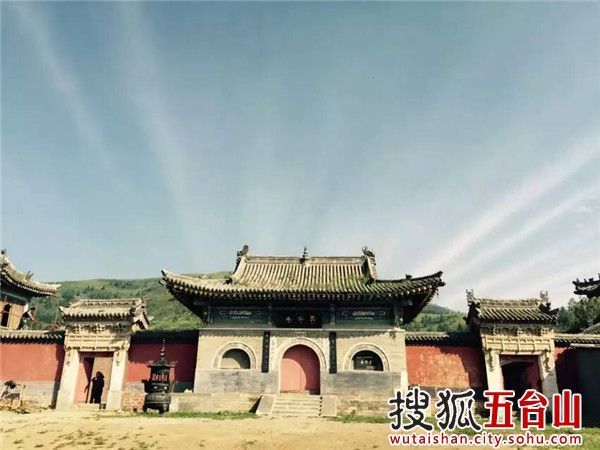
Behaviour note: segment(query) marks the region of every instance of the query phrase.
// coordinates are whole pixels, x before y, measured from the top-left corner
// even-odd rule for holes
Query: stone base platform
[[[237,393],[223,393],[205,394],[183,393],[181,394],[172,394],[172,400],[170,410],[172,412],[214,412],[223,411],[246,412],[254,411],[257,404],[260,398],[260,395]]]

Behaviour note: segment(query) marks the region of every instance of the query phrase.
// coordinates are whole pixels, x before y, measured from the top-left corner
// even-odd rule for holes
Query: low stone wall
[[[261,395],[255,395],[236,393],[196,394],[190,393],[173,393],[170,409],[171,412],[214,412],[225,411],[248,412],[252,410]],[[127,391],[122,394],[122,403],[121,410],[130,412],[141,412],[143,406],[145,393],[141,392]]]
[[[257,398],[262,393],[271,393],[276,392],[278,373],[274,371],[267,373],[263,373],[257,370],[218,370],[198,370],[196,374],[196,384],[200,387],[196,390],[198,394],[221,393],[235,393],[240,392],[257,393]]]
[[[235,393],[239,392],[254,393],[258,396],[263,393],[274,394],[279,393],[279,371],[273,370],[268,373],[263,373],[257,370],[199,370],[196,375],[198,388],[195,392],[199,394],[220,393]],[[406,374],[398,372],[354,371],[346,371],[334,374],[322,373],[320,390],[322,395],[392,395],[395,388],[400,388],[406,380]]]
[[[256,395],[237,393],[194,394],[192,393],[185,393],[183,394],[176,394],[172,395],[171,411],[186,412],[212,412],[225,411],[248,412],[253,410],[261,395]]]
[[[34,381],[28,382],[22,382],[16,381],[17,385],[14,389],[8,391],[9,393],[6,397],[2,399],[2,408],[14,408],[18,405],[26,409],[32,408],[33,409],[54,407],[59,388],[59,383]]]
[[[123,392],[122,399],[121,410],[130,412],[133,411],[137,412],[138,411],[142,411],[142,406],[143,406],[145,394],[142,392]]]
[[[124,392],[140,393],[144,393],[144,383],[126,383],[125,385]],[[174,388],[174,393],[182,393],[188,390],[190,391],[193,390],[193,382],[176,382]]]
[[[366,398],[373,396],[377,397],[387,395],[392,396],[395,389],[400,389],[403,381],[402,373],[396,372],[354,371],[346,371],[333,374],[326,374],[323,378],[323,384],[321,387],[321,394],[361,397],[362,396]]]
[[[353,414],[369,416],[375,416],[386,417],[391,408],[391,407],[387,402],[389,398],[363,398],[339,396],[337,398],[337,414],[342,415]]]
[[[28,382],[18,383],[25,385],[22,398],[23,403],[27,405],[33,405],[44,408],[51,407],[55,405],[60,384],[55,382],[37,381],[30,381]]]
[[[127,383],[122,395],[121,408],[124,411],[142,411],[145,395],[143,383]],[[191,390],[193,386],[193,383],[177,383],[175,386],[175,391],[173,395],[176,396],[178,392],[183,392],[187,390]]]

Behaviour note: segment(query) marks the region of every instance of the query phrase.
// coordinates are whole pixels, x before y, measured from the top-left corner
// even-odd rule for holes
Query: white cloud
[[[89,150],[95,161],[98,161],[108,167],[113,167],[109,153],[107,144],[102,130],[89,108],[85,97],[75,75],[69,68],[67,62],[63,59],[54,43],[53,38],[42,15],[38,13],[32,3],[24,2],[8,4],[31,39],[34,46],[51,81],[62,95],[83,140],[86,145],[82,146],[82,150]]]
[[[518,231],[495,243],[486,248],[475,256],[469,259],[454,270],[448,274],[447,281],[451,281],[459,279],[473,269],[479,267],[505,253],[524,241],[552,221],[566,214],[570,214],[575,206],[588,199],[600,189],[600,185],[595,185],[584,189],[583,189],[568,197],[553,208],[534,218],[520,227]],[[584,206],[580,205],[578,209]]]
[[[547,165],[524,179],[522,183],[493,205],[477,220],[471,225],[466,228],[456,237],[449,239],[450,244],[436,252],[436,256],[429,260],[419,268],[418,273],[426,273],[436,268],[447,267],[471,249],[514,214],[525,209],[541,196],[557,187],[600,155],[600,149],[598,145],[598,136],[594,135],[581,140],[560,158]]]
[[[587,213],[592,213],[594,210],[595,209],[588,205],[580,205],[577,209],[576,211],[580,213],[589,214]]]
[[[468,281],[466,284],[449,283],[448,287],[440,289],[440,303],[449,307],[464,309],[465,305],[465,288],[474,289],[477,296],[496,298],[525,297],[535,296],[541,290],[553,290],[561,295],[553,296],[558,304],[567,298],[571,289],[571,281],[579,276],[590,271],[600,263],[600,241],[598,241],[598,230],[587,228],[584,232],[563,240],[549,244],[545,250],[537,254],[530,255],[526,259],[518,260],[507,269],[491,271],[491,275]]]
[[[186,249],[197,266],[200,262],[193,245],[192,236],[198,235],[199,225],[193,222],[188,212],[196,205],[187,182],[188,173],[186,156],[180,133],[173,125],[172,118],[168,113],[163,90],[164,86],[160,62],[153,49],[154,45],[151,30],[143,10],[143,5],[138,3],[124,3],[119,6],[123,24],[124,40],[121,46],[123,52],[120,63],[124,71],[124,81],[127,87],[127,92],[136,107],[138,118],[145,132],[148,145],[162,168],[161,173],[170,196],[170,201],[178,228],[181,229]]]

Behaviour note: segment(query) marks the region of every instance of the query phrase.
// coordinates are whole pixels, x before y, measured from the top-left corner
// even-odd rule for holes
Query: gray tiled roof
[[[587,334],[600,334],[600,322],[593,324],[583,330],[582,329],[582,333]]]
[[[126,299],[77,299],[68,307],[60,307],[61,314],[65,322],[74,321],[81,319],[104,319],[108,320],[115,319],[123,319],[130,318],[135,321],[140,321],[146,328],[149,320],[146,312],[146,308],[144,300],[140,298],[128,298]]]
[[[471,332],[427,332],[429,331],[422,332],[410,331],[405,333],[405,340],[407,345],[423,345],[428,343],[438,345],[474,345],[479,343],[479,337],[475,334]]]
[[[469,313],[467,319],[468,323],[522,323],[545,324],[556,324],[558,311],[557,309],[551,310],[549,302],[545,294],[542,294],[540,299],[491,299],[475,298],[472,291],[468,291],[467,296],[469,308]]]
[[[555,337],[555,342],[557,346],[563,347],[575,344],[576,345],[581,345],[600,346],[600,334],[577,334],[557,333]]]
[[[33,280],[31,273],[24,273],[20,271],[12,264],[8,258],[5,250],[2,250],[0,254],[0,277],[2,285],[8,285],[26,292],[29,296],[52,296],[56,294],[60,284],[43,283],[43,282]]]
[[[408,275],[400,279],[384,280],[377,277],[375,258],[374,253],[365,247],[362,256],[340,257],[310,257],[305,249],[304,254],[300,257],[258,256],[248,255],[248,249],[246,245],[238,254],[235,270],[229,277],[217,279],[198,276],[182,275],[163,270],[163,283],[174,297],[195,313],[200,314],[201,305],[210,302],[240,302],[273,301],[281,302],[300,301],[368,302],[375,301],[390,305],[395,303],[402,307],[402,317],[405,323],[410,322],[431,300],[439,287],[444,286],[441,272],[422,277],[413,277]]]
[[[64,338],[64,330],[0,330],[0,341],[7,342],[15,341],[50,342],[62,342]]]
[[[590,297],[600,297],[600,273],[597,280],[593,278],[585,279],[581,281],[578,279],[573,282],[575,289],[574,293],[578,295],[584,295]]]
[[[382,280],[376,278],[374,255],[365,249],[365,255],[356,257],[310,257],[305,254],[301,257],[252,256],[245,254],[240,257],[234,273],[229,278],[213,279],[182,275],[163,270],[163,279],[169,290],[180,290],[188,293],[210,296],[225,296],[236,297],[241,294],[285,293],[324,294],[342,294],[376,296],[404,296],[414,294],[434,293],[444,284],[441,278],[442,272],[423,277],[415,278],[408,276],[402,279]]]

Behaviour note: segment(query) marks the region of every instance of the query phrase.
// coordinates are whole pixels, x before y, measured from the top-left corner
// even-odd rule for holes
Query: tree
[[[566,308],[561,308],[558,317],[558,323],[559,329],[569,332],[580,332],[591,325],[600,321],[600,297],[592,297],[590,298],[582,296],[577,299],[571,298]]]

